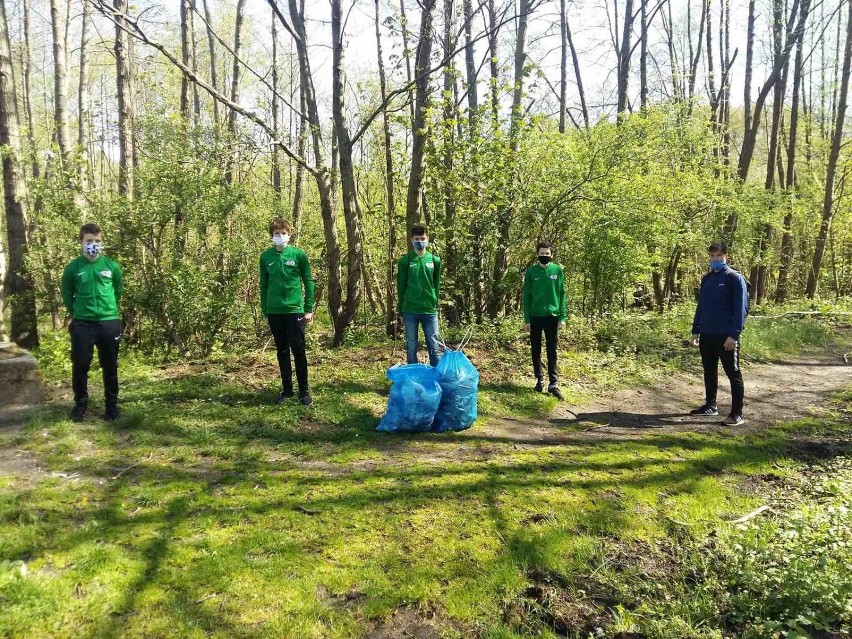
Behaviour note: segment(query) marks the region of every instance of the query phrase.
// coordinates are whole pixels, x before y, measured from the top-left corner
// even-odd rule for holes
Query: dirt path
[[[687,412],[701,403],[704,397],[703,381],[699,375],[684,373],[669,378],[656,387],[622,389],[600,397],[589,404],[580,406],[562,405],[556,408],[548,422],[538,423],[508,418],[494,420],[482,430],[481,435],[525,441],[548,440],[605,439],[609,437],[639,437],[648,432],[684,432],[726,428],[720,423],[730,408],[730,393],[727,379],[720,369],[719,417],[691,417]],[[767,364],[749,365],[743,368],[746,393],[745,412],[747,430],[759,430],[780,421],[790,421],[827,410],[832,394],[852,386],[852,366],[831,351],[816,351]]]

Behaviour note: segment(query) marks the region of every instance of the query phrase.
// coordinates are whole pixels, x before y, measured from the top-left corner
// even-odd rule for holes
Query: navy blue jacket
[[[692,327],[692,334],[724,335],[738,340],[743,329],[748,310],[748,292],[746,280],[741,274],[726,265],[722,270],[716,271],[711,270],[702,278],[698,302]]]

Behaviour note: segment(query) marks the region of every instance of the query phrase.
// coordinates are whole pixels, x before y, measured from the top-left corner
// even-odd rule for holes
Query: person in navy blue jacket
[[[692,345],[699,347],[703,367],[705,387],[705,404],[691,411],[692,415],[718,415],[716,399],[718,382],[718,364],[720,360],[731,385],[732,404],[730,415],[723,423],[732,426],[743,425],[744,384],[739,364],[739,345],[748,310],[748,285],[746,279],[727,264],[728,252],[725,242],[713,242],[708,248],[710,270],[702,278],[698,302],[692,327]]]

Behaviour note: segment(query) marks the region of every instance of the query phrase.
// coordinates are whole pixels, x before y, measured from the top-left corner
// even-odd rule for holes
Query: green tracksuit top
[[[304,251],[291,245],[280,251],[273,246],[261,253],[259,261],[261,310],[264,316],[271,314],[285,314],[312,313],[314,302],[314,284],[307,255]]]
[[[530,323],[530,317],[550,317],[557,316],[561,322],[567,318],[565,290],[564,271],[560,265],[551,262],[543,268],[540,264],[535,264],[527,268],[525,273],[523,293],[523,306],[525,323]]]
[[[119,319],[118,308],[123,286],[123,278],[120,266],[114,261],[102,255],[93,261],[81,255],[70,262],[64,270],[61,282],[61,290],[63,302],[70,317],[75,320],[106,321]]]
[[[427,251],[421,257],[413,250],[399,259],[397,270],[398,311],[403,314],[437,314],[440,289],[442,267],[440,258]]]

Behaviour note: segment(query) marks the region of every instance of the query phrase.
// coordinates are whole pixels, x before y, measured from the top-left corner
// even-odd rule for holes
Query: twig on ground
[[[744,523],[761,514],[768,511],[771,511],[771,507],[767,505],[763,505],[755,510],[739,518],[732,521],[731,523],[738,524]]]
[[[137,462],[125,468],[115,475],[111,477],[111,480],[116,480],[128,471],[151,459],[152,455],[149,454],[148,456]]]

